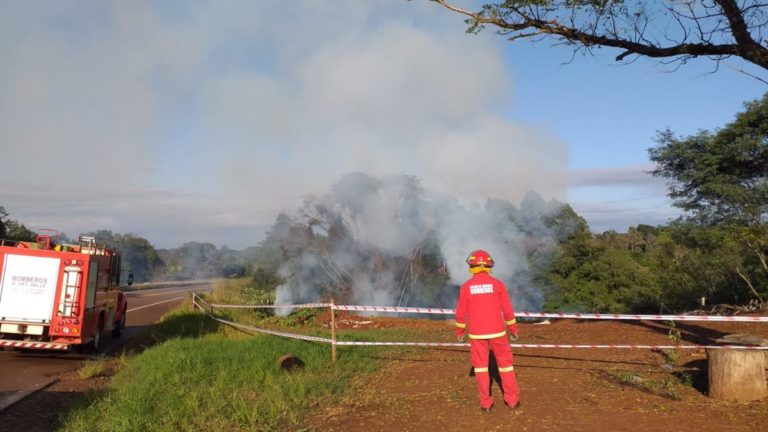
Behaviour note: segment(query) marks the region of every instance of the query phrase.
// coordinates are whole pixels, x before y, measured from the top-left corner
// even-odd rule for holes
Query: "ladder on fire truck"
[[[80,268],[76,267],[65,267],[64,278],[58,312],[60,316],[77,316],[80,312],[80,304],[78,300],[78,290],[81,282],[82,272]]]
[[[76,266],[65,267],[65,272],[58,312],[62,316],[76,316],[80,314],[80,306],[78,291],[82,281],[83,273],[80,267]],[[106,255],[107,251],[106,247],[98,244],[93,236],[79,236],[80,253],[92,255]]]
[[[106,255],[107,250],[106,246],[97,244],[94,236],[80,236],[79,238],[80,248],[80,252],[84,254],[97,255]]]

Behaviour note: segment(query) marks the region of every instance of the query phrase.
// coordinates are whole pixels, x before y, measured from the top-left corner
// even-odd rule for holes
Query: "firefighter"
[[[474,369],[480,401],[481,410],[486,413],[490,413],[494,402],[490,390],[489,357],[490,350],[495,355],[502,384],[503,395],[506,406],[511,410],[519,408],[519,390],[516,375],[513,366],[513,355],[508,340],[515,342],[518,338],[518,325],[516,321],[512,304],[505,283],[490,275],[494,262],[490,255],[484,250],[476,250],[469,255],[466,261],[472,276],[460,289],[455,315],[457,338],[462,343],[468,334],[471,348],[471,362]]]

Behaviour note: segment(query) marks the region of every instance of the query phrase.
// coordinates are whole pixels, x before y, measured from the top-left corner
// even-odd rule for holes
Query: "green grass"
[[[182,308],[165,316],[160,322],[131,343],[115,363],[119,370],[108,389],[88,393],[62,419],[61,431],[265,431],[300,429],[306,413],[317,407],[338,401],[349,387],[376,369],[386,356],[407,355],[408,349],[399,347],[338,347],[338,362],[331,364],[331,345],[288,339],[266,335],[251,335],[213,321],[200,312]],[[284,330],[294,333],[330,337],[330,329],[322,327],[319,316],[328,310],[300,310],[286,316],[246,310],[222,310],[217,312],[238,323]],[[369,330],[340,330],[337,337],[343,340],[434,340],[435,335],[425,330],[373,329]],[[268,299],[270,292],[252,290],[247,281],[225,281],[217,284],[208,301],[226,303],[257,297]],[[277,367],[277,358],[288,353],[298,356],[306,365],[301,371],[285,372]]]
[[[345,350],[335,367],[331,365],[329,346],[268,336],[229,337],[225,334],[215,333],[196,338],[173,338],[152,347],[128,360],[127,364],[114,378],[111,388],[105,393],[97,393],[67,415],[62,429],[68,431],[156,431],[243,430],[266,431],[284,429],[300,425],[305,410],[341,395],[350,379],[357,374],[373,371],[377,362],[373,358],[377,348]],[[288,373],[277,368],[277,357],[287,353],[297,355],[306,365],[302,371]],[[200,320],[207,320],[203,316],[188,312],[177,316],[191,315]]]
[[[100,356],[94,360],[89,360],[83,363],[83,364],[78,370],[78,377],[85,379],[101,376],[106,370],[107,364],[107,360],[102,356]]]
[[[300,426],[305,412],[313,407],[338,400],[354,377],[374,371],[381,360],[376,358],[383,352],[391,353],[399,348],[359,347],[339,347],[338,363],[331,364],[331,346],[264,335],[250,335],[218,324],[198,312],[179,310],[167,316],[131,348],[140,353],[121,356],[116,362],[123,365],[108,390],[88,394],[63,418],[61,431],[242,431],[293,430]],[[305,364],[304,370],[286,373],[277,367],[277,358],[286,353],[297,355]],[[355,338],[374,340],[381,339],[377,331],[366,331]]]

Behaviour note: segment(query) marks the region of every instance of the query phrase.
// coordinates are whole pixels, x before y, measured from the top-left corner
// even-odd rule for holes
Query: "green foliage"
[[[5,239],[7,234],[6,231],[4,219],[9,215],[8,214],[3,206],[0,206],[0,239]]]
[[[248,278],[219,280],[214,282],[214,291],[208,296],[210,301],[214,303],[229,304],[268,305],[273,304],[275,299],[275,286],[261,285]]]
[[[564,310],[583,310],[597,312],[621,312],[649,310],[657,305],[660,292],[653,273],[649,267],[641,262],[631,249],[617,247],[606,240],[581,237],[574,239],[564,247],[565,252],[553,264],[549,279],[553,285],[560,288],[560,292],[551,292],[545,304],[545,309]]]
[[[122,260],[122,273],[126,275],[131,271],[134,276],[134,281],[138,283],[156,279],[163,274],[166,264],[162,261],[154,247],[147,239],[133,234],[114,234],[108,230],[99,230],[82,235],[94,237],[98,244],[103,244],[120,252]]]
[[[273,290],[282,282],[282,278],[278,276],[276,271],[271,269],[267,269],[259,267],[253,273],[251,277],[253,281],[255,288],[261,290]]]
[[[649,150],[651,160],[657,164],[653,174],[670,180],[669,195],[677,206],[691,213],[692,217],[705,224],[711,224],[724,222],[747,226],[762,222],[768,211],[768,93],[760,100],[746,104],[746,111],[738,114],[733,122],[715,132],[701,131],[694,135],[678,139],[670,130],[661,131],[657,138],[657,146]]]
[[[707,304],[746,304],[753,298],[768,298],[768,281],[759,256],[744,239],[748,238],[759,251],[766,239],[758,228],[735,228],[731,226],[702,226],[688,222],[679,221],[663,227],[630,227],[627,233],[608,232],[592,236],[588,234],[576,235],[561,247],[551,266],[541,268],[538,276],[547,288],[545,309],[615,312],[626,311],[641,312],[678,311],[690,311],[701,307],[701,298],[705,297]],[[750,281],[752,289],[745,283],[744,277]]]
[[[663,263],[672,272],[677,271],[690,275],[692,280],[702,281],[697,291],[715,297],[716,301],[745,303],[751,296],[763,303],[768,294],[768,220],[768,102],[768,93],[760,100],[746,104],[744,112],[738,114],[733,122],[714,132],[703,130],[692,136],[678,138],[669,130],[661,132],[657,138],[658,146],[649,150],[651,160],[657,164],[654,175],[669,179],[669,194],[675,205],[688,212],[690,224],[674,224],[670,227],[679,242],[685,243],[689,248],[678,252],[672,265]],[[670,286],[670,292],[681,291],[680,287]],[[729,285],[729,290],[723,289],[723,285]],[[746,289],[734,289],[739,286]]]
[[[241,277],[246,274],[247,267],[245,258],[240,252],[232,250],[225,246],[219,249],[211,243],[187,242],[177,248],[159,251],[163,261],[167,263],[165,278],[175,280],[206,279],[217,277]]]
[[[29,229],[25,225],[15,220],[7,220],[4,222],[6,233],[6,238],[10,240],[21,241],[35,241],[36,233]]]
[[[16,220],[8,218],[9,214],[3,206],[0,206],[0,239],[3,239],[15,241],[34,241],[36,236],[34,232],[30,230],[22,223]]]

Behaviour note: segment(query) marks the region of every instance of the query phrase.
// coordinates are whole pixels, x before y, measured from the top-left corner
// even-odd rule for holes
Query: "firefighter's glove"
[[[514,342],[518,341],[519,338],[517,334],[515,333],[509,333],[509,338],[510,342]]]
[[[467,337],[463,334],[459,335],[457,335],[457,338],[458,342],[465,342],[466,338]]]

